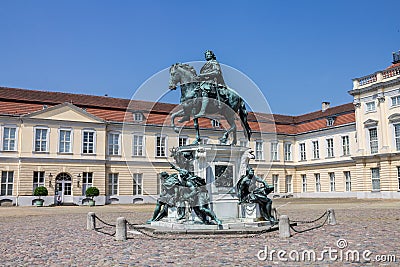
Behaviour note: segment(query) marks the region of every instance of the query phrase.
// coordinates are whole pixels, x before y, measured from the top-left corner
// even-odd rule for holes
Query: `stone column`
[[[119,241],[123,241],[127,240],[127,222],[125,218],[123,217],[119,217],[118,219],[117,217],[116,229],[115,240]]]

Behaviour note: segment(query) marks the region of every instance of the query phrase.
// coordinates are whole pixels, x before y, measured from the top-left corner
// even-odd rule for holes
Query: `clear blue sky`
[[[152,75],[176,62],[186,62],[204,59],[203,52],[207,49],[214,50],[220,62],[238,69],[252,79],[264,93],[274,114],[298,115],[320,109],[322,101],[330,101],[333,106],[353,101],[347,92],[352,88],[352,78],[363,76],[385,68],[392,62],[391,52],[400,50],[400,0],[388,0],[373,1],[365,0],[305,1],[297,0],[275,1],[128,1],[73,0],[63,1],[1,0],[0,5],[0,86],[101,95],[107,94],[114,97],[130,98],[136,89]]]

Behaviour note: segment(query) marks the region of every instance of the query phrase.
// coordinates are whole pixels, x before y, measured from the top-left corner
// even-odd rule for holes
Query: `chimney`
[[[330,108],[330,102],[322,102],[322,112],[324,112],[328,109]]]

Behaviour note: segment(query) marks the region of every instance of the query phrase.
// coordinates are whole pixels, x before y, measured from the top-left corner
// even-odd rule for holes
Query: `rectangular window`
[[[143,194],[142,189],[143,178],[143,174],[139,173],[135,173],[134,175],[133,173],[133,195],[141,195]]]
[[[256,145],[255,150],[256,150],[255,159],[260,160],[264,159],[263,158],[263,142],[261,141],[256,141]]]
[[[139,112],[137,112],[133,114],[133,118],[135,122],[139,122],[143,121],[143,114]]]
[[[166,137],[164,136],[157,136],[156,139],[156,156],[159,157],[165,157],[166,155]]]
[[[335,173],[331,172],[329,173],[330,183],[330,191],[333,192],[335,191]]]
[[[313,159],[319,159],[320,155],[319,157],[319,143],[320,142],[316,141],[311,142],[313,143]]]
[[[284,160],[287,161],[291,161],[292,159],[292,144],[290,143],[285,143],[284,146],[284,153],[285,157]]]
[[[400,167],[397,167],[397,171],[398,185],[398,191],[400,191]]]
[[[306,147],[305,143],[301,143],[299,144],[300,152],[300,159],[301,161],[305,161],[306,159]]]
[[[2,171],[1,184],[0,196],[10,196],[12,195],[13,187],[13,176],[14,172],[12,171]]]
[[[286,193],[292,193],[292,175],[286,175]]]
[[[82,152],[85,154],[94,154],[95,152],[95,132],[93,131],[83,131],[83,148]]]
[[[240,140],[240,146],[243,147],[248,147],[248,141],[246,140]]]
[[[377,128],[372,128],[370,129],[369,130],[369,134],[370,148],[371,154],[379,153],[378,152],[378,141]]]
[[[118,195],[118,173],[109,173],[108,186],[108,194],[111,195]]]
[[[33,174],[33,193],[37,187],[41,186],[45,186],[44,182],[45,176],[45,172],[43,171],[34,171]]]
[[[3,130],[3,151],[15,151],[16,149],[16,128],[14,127],[4,127]]]
[[[344,171],[345,181],[345,188],[346,192],[350,192],[351,190],[351,178],[350,171]]]
[[[376,110],[375,101],[371,101],[373,102],[367,102],[366,105],[366,112],[372,112]]]
[[[391,106],[396,106],[400,105],[400,95],[398,96],[391,97]]]
[[[380,169],[378,168],[371,168],[372,185],[372,190],[375,191],[380,191]]]
[[[143,150],[143,138],[145,138],[141,135],[133,135],[133,156],[142,156],[144,155]]]
[[[350,155],[349,140],[349,136],[342,136],[342,151],[344,156]]]
[[[303,174],[301,175],[302,181],[302,192],[307,192],[307,178],[305,174]]]
[[[327,157],[334,157],[334,151],[333,142],[333,138],[328,138],[330,139],[326,139],[327,143]]]
[[[315,190],[316,192],[320,192],[321,190],[321,185],[320,174],[318,173],[316,173],[314,174],[315,178]]]
[[[88,188],[93,186],[93,173],[91,172],[83,172],[82,183],[82,195],[85,195],[86,193],[87,188]]]
[[[40,128],[35,128],[35,152],[45,152],[47,151],[48,139],[48,129]]]
[[[206,145],[207,143],[208,145],[209,139],[207,137],[203,137],[202,139],[201,137],[200,144]]]
[[[279,193],[279,178],[278,174],[273,174],[272,177],[272,182],[274,187],[274,191],[275,193]]]
[[[179,148],[180,146],[184,146],[188,145],[188,138],[186,137],[179,137],[179,141],[178,139],[179,143]]]
[[[108,149],[109,155],[120,155],[120,134],[118,133],[109,133],[108,138]]]
[[[212,119],[211,122],[212,127],[215,128],[219,128],[220,126],[220,122],[218,120]]]
[[[59,130],[59,153],[70,153],[72,152],[71,139],[71,130]]]
[[[280,160],[279,159],[278,154],[278,143],[276,142],[271,142],[271,160],[276,161]]]
[[[396,151],[400,151],[400,124],[395,124],[394,127],[395,135],[395,139]]]

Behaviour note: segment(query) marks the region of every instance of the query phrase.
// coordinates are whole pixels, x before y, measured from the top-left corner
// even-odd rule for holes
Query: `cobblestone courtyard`
[[[290,239],[280,239],[277,231],[252,237],[216,236],[195,237],[185,236],[183,240],[155,239],[146,236],[129,234],[127,241],[115,242],[112,236],[93,231],[86,231],[86,214],[91,211],[104,220],[114,225],[117,217],[123,216],[131,223],[143,223],[151,216],[154,205],[111,205],[91,208],[87,207],[0,207],[0,266],[173,266],[177,265],[218,266],[277,266],[288,265],[292,266],[307,265],[330,266],[334,265],[367,266],[387,265],[385,266],[397,266],[400,261],[400,201],[388,200],[322,199],[318,200],[308,199],[274,199],[274,205],[280,214],[287,214],[291,220],[309,220],[317,218],[329,208],[334,208],[338,222],[336,226],[325,225],[318,229],[299,234],[294,233]],[[324,260],[295,262],[288,257],[290,251],[295,250],[300,253],[305,250],[314,250],[319,258],[323,250],[335,249],[344,254],[349,250],[356,250],[360,253],[360,261],[346,261],[345,257],[334,260],[324,253]],[[267,252],[282,250],[288,252],[284,257],[288,262],[279,261],[277,254],[273,254],[273,259],[259,260],[257,256],[265,257],[265,253],[258,254],[267,247]],[[397,262],[378,263],[375,256],[383,257],[395,255]],[[361,254],[368,249],[372,253],[367,255],[372,261],[368,262],[361,258]],[[344,248],[339,250],[337,242],[343,238],[348,245]],[[299,225],[297,229],[304,229],[311,225]],[[103,228],[108,233],[114,230]]]

